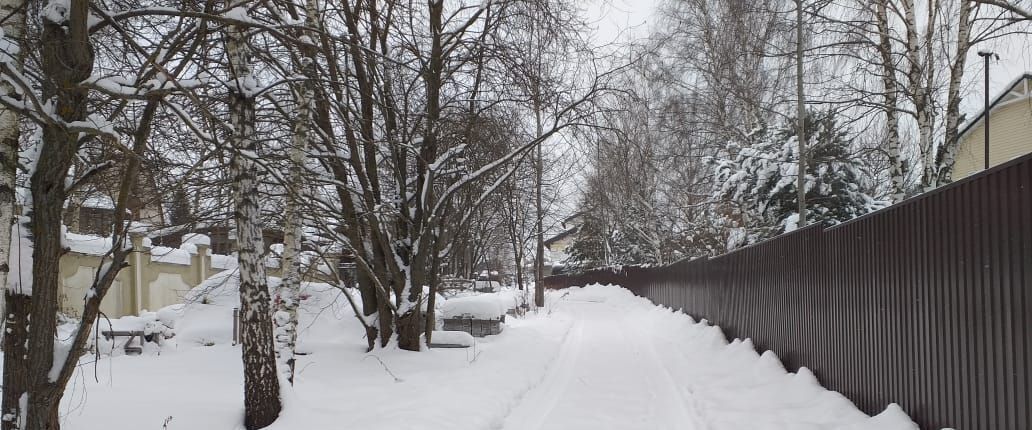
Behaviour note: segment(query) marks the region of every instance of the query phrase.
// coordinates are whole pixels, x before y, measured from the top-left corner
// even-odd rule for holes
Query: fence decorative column
[[[144,284],[147,267],[150,263],[151,249],[150,243],[145,243],[146,236],[142,233],[138,232],[130,232],[129,235],[134,250],[130,259],[132,277],[130,281],[131,289],[133,298],[129,305],[129,309],[125,309],[127,315],[132,314],[138,315],[146,306],[147,302],[144,297],[144,293],[146,289]]]
[[[191,264],[194,270],[194,276],[196,277],[196,281],[193,286],[198,285],[208,278],[210,273],[211,263],[210,246],[203,243],[197,243],[195,244],[197,252],[192,258]]]

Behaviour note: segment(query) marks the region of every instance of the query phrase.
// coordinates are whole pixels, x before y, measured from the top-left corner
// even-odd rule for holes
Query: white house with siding
[[[1003,92],[990,103],[989,112],[989,126],[990,135],[989,158],[991,167],[1032,152],[1032,71],[1019,77],[1006,87]],[[984,126],[985,110],[961,129],[957,156],[953,171],[953,180],[958,180],[984,170]]]

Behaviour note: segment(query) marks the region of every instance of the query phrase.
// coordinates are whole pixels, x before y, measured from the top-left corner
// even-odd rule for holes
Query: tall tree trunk
[[[60,363],[55,363],[56,329],[60,283],[57,267],[63,252],[61,226],[64,200],[67,196],[66,179],[76,154],[78,135],[57,124],[43,125],[43,137],[36,169],[30,177],[30,187],[32,206],[30,214],[33,251],[32,294],[28,345],[29,383],[25,428],[31,430],[59,429],[58,410],[64,389],[63,384],[58,384],[52,368],[60,369]],[[82,120],[86,117],[88,91],[77,84],[91,75],[93,63],[93,52],[88,40],[87,23],[88,0],[72,0],[64,22],[52,22],[54,14],[44,14],[41,51],[42,71],[45,78],[43,93],[45,99],[54,100],[56,113],[66,122]],[[60,7],[52,2],[45,7]]]
[[[966,63],[966,56],[971,46],[970,39],[971,24],[971,0],[961,0],[959,6],[956,56],[951,66],[947,97],[946,121],[945,138],[936,155],[937,178],[933,186],[940,186],[952,181],[952,171],[956,160],[956,156],[959,145],[959,137],[960,115],[959,107],[961,100],[960,92]]]
[[[806,117],[805,104],[805,98],[803,82],[803,0],[796,0],[796,75],[797,115],[797,136],[798,150],[797,181],[798,227],[804,227],[807,223],[805,175],[806,175],[806,148],[805,121]]]
[[[3,340],[4,363],[3,368],[3,389],[0,430],[13,430],[19,427],[18,419],[22,416],[20,396],[27,391],[29,379],[27,363],[28,318],[31,302],[28,292],[18,288],[19,282],[12,282],[12,288],[7,288],[10,269],[11,246],[17,246],[11,235],[13,224],[16,220],[15,208],[16,198],[15,194],[20,131],[18,114],[0,106],[0,288],[4,289],[0,311],[5,318]],[[24,50],[21,42],[25,32],[25,0],[0,0],[0,15],[7,18],[0,24],[4,37],[19,47],[19,54]],[[0,81],[0,93],[12,94],[15,89],[8,81]],[[23,55],[15,55],[12,59],[16,70],[22,70]]]
[[[884,147],[888,157],[891,186],[890,197],[893,204],[903,201],[906,196],[905,180],[906,176],[906,169],[902,154],[899,130],[898,107],[898,82],[896,76],[896,70],[892,56],[891,36],[887,10],[887,0],[879,0],[876,5],[876,23],[879,34],[879,41],[878,50],[880,55],[882,79],[884,90],[882,109],[886,116],[886,131],[887,135]]]
[[[313,109],[316,80],[316,50],[313,39],[304,31],[300,31],[299,40],[307,44],[300,47],[301,57],[296,67],[298,73],[306,79],[295,87],[296,99],[296,116],[291,144],[290,169],[287,181],[287,198],[285,211],[283,268],[284,275],[277,299],[277,311],[274,321],[277,325],[276,330],[276,349],[279,362],[288,382],[293,386],[295,370],[295,355],[298,321],[297,311],[301,295],[301,265],[298,256],[302,246],[302,226],[299,202],[301,197],[303,164],[314,122]],[[317,29],[317,6],[313,0],[305,0],[305,15],[306,29]],[[291,12],[295,14],[291,2]]]
[[[30,380],[27,358],[28,354],[27,343],[29,336],[28,318],[31,307],[31,297],[20,291],[8,290],[6,294],[6,312],[5,331],[3,341],[4,362],[3,377],[3,411],[2,430],[9,430],[21,429],[24,422],[24,412],[21,403],[21,398],[27,391]]]
[[[934,64],[934,46],[932,42],[936,32],[936,26],[939,14],[939,0],[930,0],[926,6],[927,14],[925,23],[923,76],[924,80],[924,94],[923,108],[919,121],[920,128],[919,132],[924,156],[922,181],[925,191],[930,191],[936,187],[937,179],[937,173],[936,163],[937,153],[934,140],[934,131],[936,116],[936,107],[934,101],[934,93],[936,74],[936,64]]]
[[[407,260],[407,279],[402,282],[398,291],[399,313],[396,323],[398,347],[404,350],[417,351],[421,348],[420,336],[424,333],[425,321],[422,311],[422,299],[423,287],[428,285],[430,280],[429,271],[438,269],[431,266],[431,255],[437,247],[434,235],[435,228],[432,224],[430,209],[434,207],[434,190],[435,172],[429,164],[437,155],[439,126],[441,112],[440,96],[445,53],[442,45],[443,29],[443,0],[431,0],[427,3],[429,17],[428,21],[431,39],[428,62],[422,72],[426,93],[426,113],[423,136],[416,165],[417,174],[414,191],[414,206],[411,219],[402,221],[408,232],[407,243],[400,256],[402,261]],[[403,176],[405,171],[399,171]]]
[[[245,427],[250,430],[266,427],[275,421],[281,410],[280,390],[276,365],[267,275],[262,256],[264,248],[258,199],[257,165],[254,159],[258,154],[255,136],[255,102],[256,82],[252,72],[250,47],[246,27],[238,25],[229,25],[227,32],[226,50],[233,81],[229,96],[231,123],[233,128],[230,173],[232,178],[235,207],[234,215],[237,232],[237,247],[240,277],[241,338],[244,380]]]
[[[535,269],[535,305],[538,307],[543,307],[545,303],[544,296],[544,238],[543,221],[544,217],[542,201],[543,163],[543,150],[541,144],[538,144],[536,158],[535,169],[536,182],[535,186],[536,246]],[[540,108],[537,100],[541,96],[535,95],[535,113],[537,132],[537,137],[543,134]]]
[[[918,128],[918,146],[920,151],[922,168],[920,178],[921,191],[926,191],[930,190],[930,182],[934,172],[933,133],[935,114],[933,110],[931,80],[933,73],[931,61],[931,43],[929,39],[934,31],[937,6],[936,0],[930,1],[928,6],[929,20],[926,24],[925,51],[922,55],[922,41],[918,35],[918,25],[916,19],[916,8],[913,0],[903,0],[902,4],[904,11],[904,25],[906,32],[906,54],[908,65],[907,73],[908,83],[908,93],[914,106],[914,113]]]

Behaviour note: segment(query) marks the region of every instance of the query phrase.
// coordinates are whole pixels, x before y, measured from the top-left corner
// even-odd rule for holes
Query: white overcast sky
[[[655,9],[661,0],[582,0],[582,4],[589,20],[596,29],[594,36],[595,43],[600,46],[647,36],[649,32],[649,27],[655,20]],[[1025,72],[1032,72],[1032,35],[1016,35],[994,41],[977,47],[976,51],[982,49],[997,52],[1000,56],[1000,60],[993,60],[990,67],[990,97],[996,97],[1009,84]],[[961,109],[972,117],[983,108],[983,60],[972,51],[969,58],[965,82],[967,92]]]
[[[660,0],[582,0],[589,23],[597,29],[594,36],[595,44],[604,45],[616,42],[626,41],[632,38],[648,36],[648,26],[654,18],[654,10]]]

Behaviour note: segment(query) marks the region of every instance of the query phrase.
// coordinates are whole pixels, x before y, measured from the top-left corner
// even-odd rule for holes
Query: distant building
[[[544,244],[548,251],[555,253],[560,253],[565,254],[568,249],[573,243],[576,238],[576,234],[583,221],[583,213],[577,213],[563,220],[561,225],[564,230],[557,234],[545,240]]]
[[[577,213],[564,219],[561,223],[562,231],[555,235],[550,237],[544,241],[545,249],[545,274],[547,275],[559,272],[561,268],[569,256],[569,249],[575,241],[584,217],[584,213]]]
[[[1003,92],[990,103],[989,110],[990,140],[990,166],[994,166],[1032,152],[1032,73],[1026,73],[1006,87]],[[985,110],[960,130],[958,152],[952,175],[954,181],[984,170],[984,126]]]

